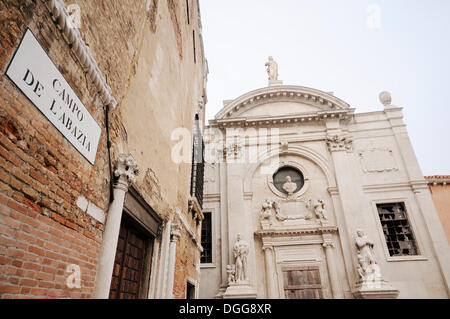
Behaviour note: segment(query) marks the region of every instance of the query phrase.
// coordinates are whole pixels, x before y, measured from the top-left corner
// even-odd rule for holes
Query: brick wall
[[[92,85],[86,80],[85,75],[51,18],[43,1],[9,1],[1,0],[0,5],[1,16],[5,18],[0,21],[0,68],[1,72],[0,83],[0,193],[1,197],[0,234],[0,298],[61,297],[88,298],[92,295],[103,230],[104,226],[76,206],[76,199],[82,195],[104,210],[108,208],[108,185],[109,181],[103,113],[103,107]],[[7,66],[27,27],[31,29],[58,68],[102,128],[102,136],[100,140],[95,166],[90,165],[25,97],[4,74]],[[79,265],[81,272],[81,288],[70,288],[64,283],[70,274],[65,271],[69,264]]]
[[[100,248],[100,241],[85,237],[93,234],[80,233],[75,224],[60,215],[55,214],[49,218],[41,213],[41,209],[36,206],[28,206],[0,194],[0,298],[60,298],[64,297],[79,298],[88,298],[92,296],[95,277],[96,261]],[[71,263],[80,266],[80,289],[74,287],[65,283],[73,272],[68,267]]]
[[[103,104],[97,92],[53,21],[44,0],[0,0],[0,278],[0,298],[59,297],[88,298],[92,296],[104,226],[78,207],[77,200],[81,195],[107,213],[109,205],[109,174]],[[149,122],[157,123],[169,123],[190,129],[194,110],[202,94],[203,76],[202,62],[194,65],[192,57],[192,29],[198,30],[197,17],[187,26],[185,2],[151,0],[148,12],[145,1],[80,0],[75,2],[81,8],[81,23],[80,32],[102,72],[108,75],[108,82],[120,107],[110,113],[112,150],[111,159],[116,159],[119,152],[134,152],[141,172],[136,185],[147,202],[162,216],[178,207],[186,214],[189,192],[190,164],[176,166],[169,162],[170,133],[172,128],[167,125],[149,126]],[[95,165],[90,164],[13,84],[4,73],[27,27],[31,30],[54,63],[102,129]],[[184,233],[180,242],[184,249],[177,254],[177,269],[182,268],[175,278],[176,297],[184,298],[186,275],[197,278],[193,261],[194,257],[189,255],[195,247],[188,234]],[[66,270],[70,264],[79,265],[81,272],[81,288],[69,288],[64,281],[71,275]],[[141,136],[134,129],[143,125],[149,131]],[[148,90],[148,80],[153,77],[156,83],[152,90]],[[146,70],[145,81],[137,77]],[[159,49],[169,53],[162,56],[157,55]],[[173,107],[169,112],[160,112],[162,108]],[[150,63],[141,57],[152,56]],[[152,151],[156,144],[161,151]],[[192,9],[197,1],[191,0]],[[131,112],[142,106],[136,114]]]
[[[187,231],[183,228],[180,239],[177,244],[176,258],[175,267],[174,282],[173,295],[175,299],[182,299],[186,298],[186,283],[188,277],[192,278],[197,281],[198,275],[195,267],[195,263],[199,256],[199,252],[196,247],[193,243]]]

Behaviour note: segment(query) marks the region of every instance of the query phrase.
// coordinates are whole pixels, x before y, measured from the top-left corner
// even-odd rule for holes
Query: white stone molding
[[[210,127],[216,128],[239,127],[253,127],[265,125],[270,125],[283,126],[293,124],[299,125],[313,122],[324,121],[330,119],[348,120],[353,117],[354,109],[348,110],[336,110],[320,111],[288,115],[274,116],[257,116],[245,117],[247,116],[212,120],[209,121]],[[256,107],[260,104],[253,106]]]
[[[68,44],[87,74],[89,79],[96,87],[103,102],[114,109],[118,103],[112,94],[111,89],[104,79],[101,71],[92,55],[89,47],[84,42],[78,29],[71,27],[69,17],[66,10],[65,5],[63,0],[46,0],[46,5],[51,14],[54,21],[61,31],[65,40]]]
[[[351,151],[352,149],[353,140],[349,137],[339,136],[340,135],[336,135],[332,136],[327,136],[326,141],[327,145],[330,152],[343,151]]]
[[[314,225],[310,226],[306,225],[302,227],[294,226],[296,227],[276,228],[271,228],[259,230],[255,232],[255,235],[262,237],[286,237],[294,236],[317,235],[321,235],[329,233],[336,233],[338,229],[336,226],[320,226]]]

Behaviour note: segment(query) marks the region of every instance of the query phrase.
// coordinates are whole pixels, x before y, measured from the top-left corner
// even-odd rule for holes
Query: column
[[[168,268],[166,298],[169,299],[173,299],[173,287],[175,271],[176,252],[177,244],[178,239],[181,237],[181,228],[180,223],[174,222],[171,225],[171,229],[169,251],[169,255]]]
[[[275,299],[279,298],[279,294],[277,286],[277,280],[275,264],[274,257],[274,253],[273,246],[264,246],[263,248],[265,255],[266,280],[267,282],[267,297],[270,299]]]
[[[105,226],[105,230],[103,234],[103,242],[101,250],[94,294],[94,298],[99,299],[108,299],[116,252],[120,228],[123,207],[126,193],[130,184],[135,182],[135,176],[137,169],[137,165],[135,159],[129,154],[120,154],[118,159],[117,166],[115,173],[117,180],[114,187],[114,200],[111,204],[109,209]]]
[[[331,239],[329,240],[325,240],[323,244],[325,251],[327,261],[327,265],[330,282],[332,293],[334,299],[342,299],[344,298],[342,290],[339,283],[340,283],[336,267],[336,263],[334,251],[334,245]]]

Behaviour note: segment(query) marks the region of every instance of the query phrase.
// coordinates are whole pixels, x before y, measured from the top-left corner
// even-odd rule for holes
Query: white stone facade
[[[283,298],[287,296],[284,274],[292,270],[309,269],[319,275],[322,298],[448,298],[450,277],[450,249],[407,133],[401,107],[392,106],[389,93],[385,92],[379,96],[385,108],[379,111],[359,114],[345,102],[329,93],[305,87],[272,84],[267,87],[250,92],[232,101],[226,101],[224,107],[210,123],[205,139],[210,141],[206,149],[204,211],[212,214],[212,262],[201,264],[200,298]],[[376,204],[395,203],[404,204],[408,222],[417,246],[417,253],[413,255],[390,256]],[[238,234],[250,245],[247,258],[248,284],[237,286],[229,283],[229,267],[234,263],[233,248]],[[273,185],[273,174],[281,167],[292,167],[303,173],[304,185],[294,193],[284,194]],[[376,276],[374,286],[366,285],[367,281],[359,273],[372,268],[359,264],[360,254],[355,242],[359,228],[363,230],[368,239],[370,252],[364,251],[365,256],[375,256]]]

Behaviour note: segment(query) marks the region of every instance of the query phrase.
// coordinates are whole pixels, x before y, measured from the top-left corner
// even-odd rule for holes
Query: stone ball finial
[[[382,104],[386,107],[390,106],[392,101],[391,94],[389,93],[390,92],[384,91],[379,94],[379,99]]]

